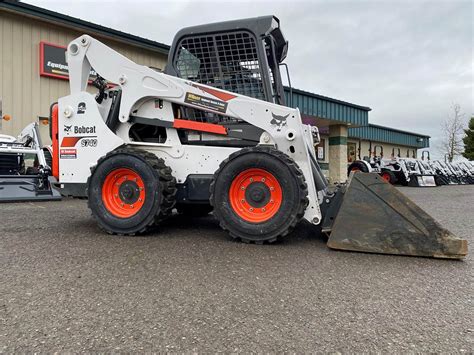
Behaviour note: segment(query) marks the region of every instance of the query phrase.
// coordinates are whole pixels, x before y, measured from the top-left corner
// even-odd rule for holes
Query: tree
[[[469,124],[468,129],[465,129],[464,131],[466,135],[463,139],[463,140],[465,147],[465,151],[463,152],[463,156],[469,160],[470,160],[474,161],[474,116],[471,116]]]
[[[460,105],[456,103],[452,105],[452,114],[448,116],[447,120],[443,123],[444,137],[441,145],[443,153],[450,163],[455,157],[463,153],[463,142],[462,138],[463,130],[463,118],[464,114],[461,113],[461,109]]]

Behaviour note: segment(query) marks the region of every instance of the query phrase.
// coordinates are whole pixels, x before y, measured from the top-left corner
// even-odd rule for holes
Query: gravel
[[[306,224],[301,224],[287,241],[272,245],[249,245],[232,241],[212,217],[187,220],[176,215],[153,233],[138,237],[117,237],[102,233],[91,218],[85,201],[67,199],[59,202],[0,204],[0,353],[33,352],[161,351],[180,352],[317,352],[427,352],[472,353],[474,332],[472,300],[473,288],[473,258],[471,253],[464,261],[456,261],[332,251],[325,246],[325,239]],[[473,242],[474,212],[474,186],[447,186],[435,188],[400,188],[452,232]]]

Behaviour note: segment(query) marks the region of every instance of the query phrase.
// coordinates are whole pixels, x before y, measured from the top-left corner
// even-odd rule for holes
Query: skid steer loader
[[[390,159],[384,158],[383,146],[375,144],[372,152],[372,144],[370,141],[369,153],[370,157],[366,157],[363,159],[354,160],[348,167],[348,177],[353,172],[362,172],[379,174],[382,178],[384,180],[391,184],[398,183],[400,174],[403,174],[402,168],[397,161],[398,158],[394,155],[394,148]]]
[[[286,55],[288,46],[275,16],[257,18],[199,26],[181,30],[174,39],[165,73],[135,63],[88,35],[80,36],[68,45],[67,52],[70,80],[70,95],[59,99],[52,112],[53,171],[62,187],[87,184],[88,205],[99,226],[108,233],[126,235],[141,233],[170,215],[175,206],[207,210],[210,205],[221,227],[240,240],[260,244],[287,236],[294,226],[303,219],[314,225],[320,225],[329,236],[328,246],[336,249],[380,253],[462,259],[467,254],[467,242],[456,237],[436,223],[431,217],[378,176],[358,173],[351,175],[348,183],[331,192],[315,157],[313,145],[319,141],[318,128],[303,125],[299,110],[287,107],[279,68]],[[92,83],[99,89],[96,97],[86,91],[91,67],[100,76]]]

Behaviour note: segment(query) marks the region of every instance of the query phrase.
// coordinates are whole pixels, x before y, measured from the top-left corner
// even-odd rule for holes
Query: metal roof
[[[31,17],[36,18],[57,24],[93,32],[111,38],[154,51],[167,55],[170,47],[165,44],[147,39],[127,33],[93,23],[73,17],[32,5],[12,0],[0,0],[0,10],[4,10],[12,12],[16,12]]]
[[[349,138],[356,138],[371,141],[382,142],[396,145],[400,145],[412,147],[420,149],[421,148],[428,148],[430,136],[425,135],[413,132],[405,131],[373,124],[369,124],[369,125],[362,127],[349,128],[348,133]]]
[[[301,113],[319,118],[338,121],[342,123],[349,124],[355,126],[364,126],[368,125],[368,112],[372,110],[368,107],[367,107],[354,104],[328,97],[301,90],[293,88],[292,87],[290,95],[290,87],[285,87],[286,102],[289,106],[300,109]]]

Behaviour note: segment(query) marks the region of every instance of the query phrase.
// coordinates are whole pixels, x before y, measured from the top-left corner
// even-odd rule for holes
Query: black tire
[[[265,242],[273,242],[286,236],[293,229],[303,216],[308,203],[308,192],[303,173],[294,161],[282,152],[270,147],[252,147],[243,149],[232,154],[220,164],[219,168],[215,173],[210,188],[210,201],[214,209],[214,214],[223,229],[229,232],[231,237],[247,242],[254,242],[258,244]],[[284,187],[281,191],[281,198],[278,202],[279,206],[269,218],[260,222],[252,222],[245,219],[234,210],[231,203],[230,193],[233,181],[248,169],[259,169],[270,174],[277,181],[279,185]],[[249,194],[256,189],[265,192],[266,187],[262,185],[263,180],[252,182],[247,186]],[[255,202],[252,195],[247,203],[263,212],[262,206],[252,205],[260,202]],[[274,200],[268,200],[273,194],[268,190],[270,195],[263,197],[272,204]],[[250,188],[251,184],[260,184],[257,188]]]
[[[402,185],[403,186],[408,186],[408,181],[405,175],[402,171],[401,171],[397,173],[396,176],[398,183]]]
[[[383,169],[380,175],[381,175],[381,177],[389,183],[393,185],[394,184],[397,182],[397,179],[395,175],[391,170]],[[387,178],[384,178],[385,177]]]
[[[208,215],[213,209],[211,205],[203,204],[179,204],[175,206],[178,212],[178,213],[189,217],[195,218],[204,217]]]
[[[53,161],[51,153],[49,149],[45,148],[43,148],[43,151],[46,163],[49,167],[52,171],[53,169]]]
[[[367,173],[369,172],[369,170],[364,162],[360,161],[356,161],[352,163],[351,163],[348,168],[348,177],[352,171],[359,171]]]
[[[119,148],[102,157],[93,169],[87,183],[88,205],[100,228],[110,234],[131,235],[143,233],[150,227],[158,223],[165,218],[170,215],[175,204],[176,182],[172,174],[171,168],[167,167],[164,162],[153,154],[139,149]],[[144,188],[144,198],[141,207],[133,216],[121,217],[114,214],[106,207],[102,194],[102,189],[108,175],[118,169],[129,169],[137,174],[143,182]],[[125,202],[132,204],[136,202],[136,196],[132,196],[135,202]],[[137,188],[131,188],[136,195]]]

